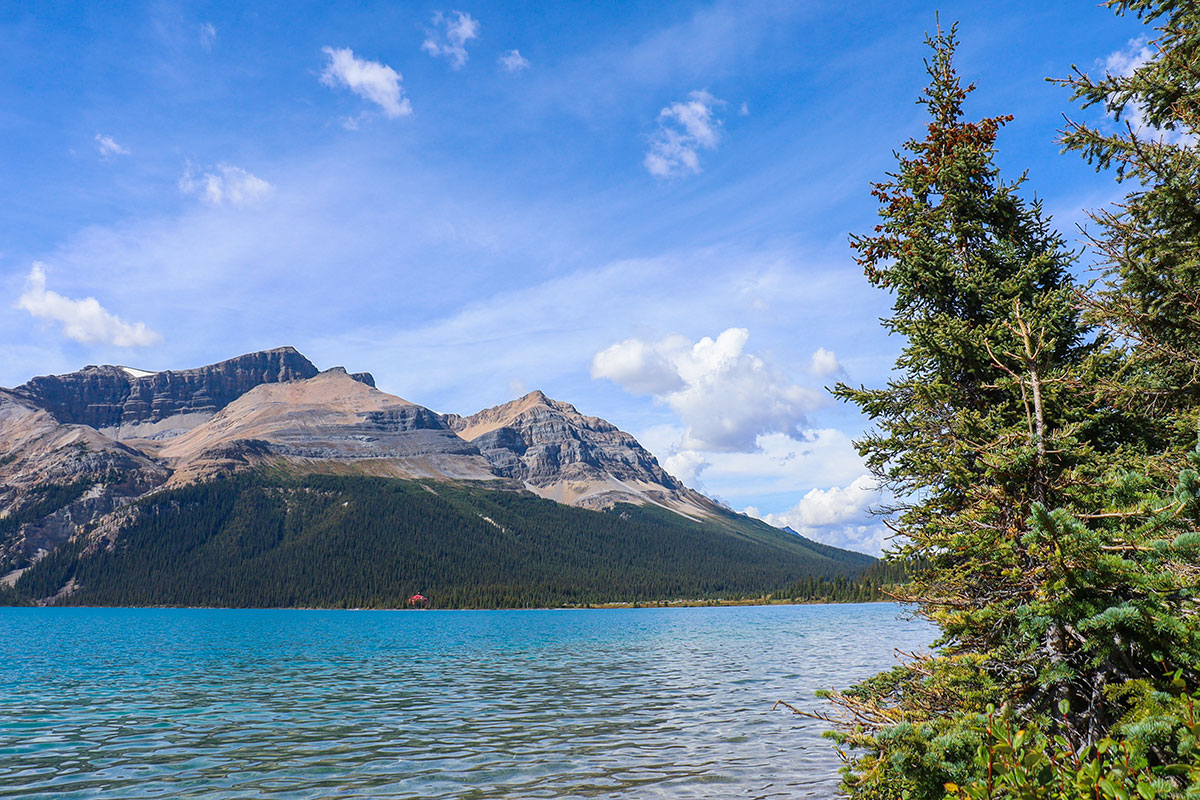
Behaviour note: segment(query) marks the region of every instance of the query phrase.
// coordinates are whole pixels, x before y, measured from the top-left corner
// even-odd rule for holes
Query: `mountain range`
[[[804,577],[850,577],[874,559],[828,547],[732,512],[666,473],[632,435],[538,391],[468,416],[441,414],[376,388],[371,374],[318,368],[292,347],[252,353],[200,368],[152,372],[124,366],[88,366],[71,374],[37,377],[14,389],[0,389],[0,589],[18,601],[229,605],[397,605],[409,589],[428,592],[442,578],[443,605],[555,603],[567,599],[651,599],[667,591],[689,593],[772,591]],[[430,546],[466,563],[509,558],[508,573],[476,579],[429,557]],[[275,579],[290,595],[239,577],[249,561],[229,555],[253,539],[259,575],[283,568]],[[365,579],[367,550],[391,541],[391,573]],[[340,583],[315,591],[309,568],[341,574]],[[182,555],[168,549],[202,529],[208,536]],[[646,547],[645,560],[623,571],[612,563]],[[135,597],[118,589],[173,573]],[[546,590],[561,575],[577,573],[584,585]],[[369,515],[339,522],[332,502]],[[637,591],[621,589],[624,574],[642,574]],[[170,572],[191,558],[192,574]],[[499,531],[515,541],[484,543]],[[530,560],[544,565],[542,572],[528,575]],[[668,570],[666,548],[675,553],[675,567]],[[438,539],[416,546],[435,527]],[[700,574],[726,576],[705,584]]]

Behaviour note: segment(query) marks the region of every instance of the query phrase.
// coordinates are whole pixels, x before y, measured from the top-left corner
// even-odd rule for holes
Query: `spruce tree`
[[[1180,474],[1176,502],[1163,504],[1152,478],[1145,474],[1146,440],[1128,444],[1141,412],[1118,405],[1111,389],[1128,370],[1124,352],[1082,319],[1070,270],[1074,259],[1037,204],[1018,195],[1023,178],[1005,182],[994,163],[996,136],[1009,117],[965,121],[962,106],[973,86],[963,87],[953,67],[955,29],[930,37],[929,84],[920,100],[930,114],[926,136],[906,142],[895,173],[874,187],[882,220],[872,233],[851,240],[869,282],[894,294],[893,312],[883,325],[904,342],[892,379],[882,390],[839,386],[837,394],[863,408],[875,426],[858,447],[879,481],[899,498],[890,524],[905,537],[899,555],[928,565],[909,586],[909,601],[942,629],[941,650],[833,697],[850,718],[839,738],[860,750],[845,785],[856,798],[945,798],[948,785],[975,789],[992,774],[988,708],[1002,707],[1040,737],[1056,736],[1079,753],[1115,735],[1137,745],[1131,758],[1146,767],[1174,762],[1188,745],[1178,710],[1165,708],[1173,690],[1168,670],[1195,671],[1197,647],[1187,583],[1197,541],[1180,528],[1179,509],[1197,507],[1197,473]]]
[[[1177,462],[1196,440],[1196,412],[1200,405],[1200,105],[1200,4],[1177,0],[1111,0],[1106,4],[1118,14],[1135,16],[1158,26],[1155,34],[1144,38],[1141,52],[1130,54],[1125,69],[1095,77],[1078,69],[1065,81],[1083,108],[1094,107],[1104,110],[1107,120],[1093,124],[1070,122],[1062,144],[1132,188],[1118,206],[1092,213],[1097,229],[1090,240],[1100,257],[1102,276],[1088,299],[1089,313],[1096,323],[1110,329],[1125,347],[1129,359],[1120,377],[1107,387],[1116,393],[1116,402],[1141,412],[1147,424],[1141,431],[1150,448]]]

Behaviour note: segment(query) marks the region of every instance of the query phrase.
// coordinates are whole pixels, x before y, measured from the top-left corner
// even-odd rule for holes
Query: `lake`
[[[835,795],[839,760],[817,723],[771,707],[779,699],[810,710],[823,707],[814,690],[848,684],[896,664],[894,651],[925,648],[934,630],[890,604],[751,607],[512,611],[365,611],[0,608],[0,797],[47,798],[560,798],[827,798]]]

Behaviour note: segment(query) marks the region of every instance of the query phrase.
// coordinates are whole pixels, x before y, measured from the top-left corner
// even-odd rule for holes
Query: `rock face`
[[[104,526],[135,508],[116,513],[122,506],[164,485],[176,485],[264,465],[299,473],[326,473],[490,482],[497,488],[523,488],[564,504],[604,509],[620,502],[658,505],[690,517],[710,517],[720,509],[669,475],[633,437],[600,418],[582,415],[573,407],[537,392],[468,417],[444,416],[375,388],[372,376],[335,367],[322,372],[292,347],[248,354],[202,368],[148,372],[120,366],[90,366],[71,374],[35,378],[13,390],[0,389],[0,581],[9,581],[33,560],[92,525]]]
[[[618,502],[655,503],[689,515],[709,515],[715,505],[662,470],[656,458],[627,433],[601,418],[582,415],[570,404],[550,399],[538,390],[519,399],[469,416],[447,415],[447,423],[464,439],[475,444],[499,474],[519,481],[539,495],[567,504],[596,508],[608,507]]]
[[[149,372],[118,366],[89,366],[77,372],[65,375],[37,377],[11,391],[51,413],[59,422],[86,425],[118,439],[165,439],[193,427],[259,384],[299,380],[313,377],[319,372],[310,361],[293,348],[285,347],[248,354],[200,368]],[[373,385],[373,379],[365,373],[362,381]]]
[[[354,472],[400,477],[449,478],[472,480],[495,480],[497,475],[476,447],[457,436],[434,411],[377,390],[336,367],[307,380],[261,384],[234,401],[206,422],[170,441],[156,456],[175,471],[173,482],[192,480],[233,467],[281,459],[315,471]]]
[[[167,481],[169,471],[139,452],[105,436],[88,426],[60,424],[51,414],[7,390],[0,390],[0,579],[10,571],[27,565],[42,552],[50,551],[90,522]]]

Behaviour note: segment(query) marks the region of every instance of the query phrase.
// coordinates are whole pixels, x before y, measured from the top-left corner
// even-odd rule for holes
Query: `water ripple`
[[[579,611],[445,612],[243,611],[136,609],[0,609],[0,797],[74,799],[209,798],[421,798],[425,800],[488,800],[492,798],[828,798],[835,794],[839,761],[817,723],[770,709],[777,699],[815,709],[814,690],[851,683],[894,664],[893,650],[926,647],[932,636],[926,625],[899,618],[896,606],[877,605]]]

